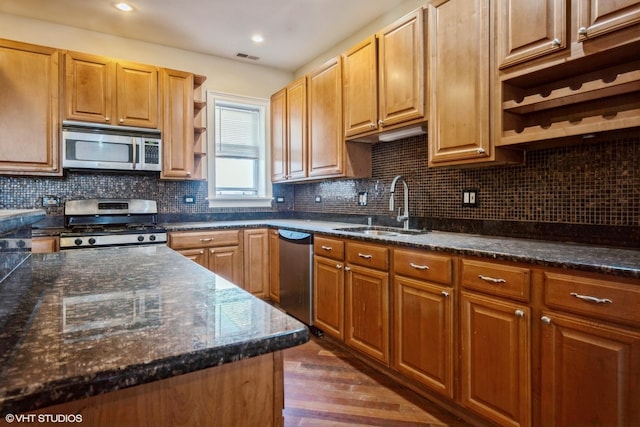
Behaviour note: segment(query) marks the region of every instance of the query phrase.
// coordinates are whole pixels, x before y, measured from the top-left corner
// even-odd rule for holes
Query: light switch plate
[[[477,207],[478,205],[478,190],[476,189],[464,189],[462,192],[462,206],[465,207]]]

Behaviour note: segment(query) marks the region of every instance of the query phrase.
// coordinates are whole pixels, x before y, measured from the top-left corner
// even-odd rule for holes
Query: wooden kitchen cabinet
[[[393,336],[394,368],[408,377],[418,381],[433,390],[449,398],[454,397],[454,359],[454,295],[452,279],[453,262],[451,257],[414,250],[394,249],[394,269],[393,284],[394,306],[394,332]]]
[[[49,253],[58,252],[60,248],[60,240],[58,236],[39,236],[31,238],[31,253]]]
[[[335,57],[308,75],[308,130],[309,134],[308,163],[308,178],[331,177],[342,177],[365,178],[371,176],[371,145],[345,142],[342,123],[343,113],[342,61],[340,57]]]
[[[243,288],[257,297],[265,299],[269,299],[269,264],[269,234],[267,229],[245,229],[243,232],[243,249],[244,275]]]
[[[59,106],[60,88],[59,79],[61,71],[61,55],[56,49],[0,39],[0,103],[0,174],[21,175],[44,175],[59,176],[63,173],[60,165],[59,118]]]
[[[307,78],[305,75],[271,97],[271,111],[272,177],[272,182],[282,182],[306,178],[308,174],[307,96]]]
[[[194,129],[193,120],[194,116],[193,89],[193,74],[176,70],[162,69],[160,73],[162,90],[163,105],[162,120],[162,140],[163,144],[162,163],[162,178],[179,179],[192,179],[194,168]]]
[[[544,272],[544,302],[546,306],[539,321],[541,329],[541,423],[546,426],[585,425],[627,426],[640,425],[640,407],[637,403],[640,389],[640,287],[603,278],[572,274]]]
[[[640,24],[640,3],[636,0],[619,0],[615,1],[605,0],[584,0],[577,3],[578,16],[577,31],[579,41],[590,40],[602,35],[635,25]]]
[[[278,303],[280,299],[280,283],[279,260],[279,234],[277,229],[270,229],[269,232],[269,299],[274,302]]]
[[[420,8],[402,18],[345,52],[342,56],[344,67],[344,125],[346,139],[362,139],[370,142],[376,140],[378,132],[416,123],[421,123],[426,120],[425,51],[424,9]]]
[[[546,0],[513,2],[508,0],[498,0],[496,4],[497,14],[496,32],[497,36],[497,66],[503,68],[526,61],[567,48],[570,44],[567,23],[567,15],[571,10],[571,0]]]
[[[345,310],[345,343],[388,366],[390,361],[390,325],[389,272],[388,247],[359,243],[348,241],[346,245]]]
[[[168,246],[177,251],[226,279],[243,288],[243,259],[242,240],[240,236],[240,230],[221,230],[219,231],[203,231],[169,232]]]
[[[527,268],[496,262],[461,259],[460,331],[461,343],[461,401],[462,405],[500,425],[509,426],[530,426],[532,421],[531,388],[532,384],[531,359],[531,309],[529,302],[530,275]]]
[[[314,278],[314,326],[321,329],[324,333],[340,340],[344,340],[345,296],[344,241],[337,239],[315,235],[314,240],[314,268],[313,272]]]
[[[492,136],[491,119],[492,104],[496,101],[493,95],[494,86],[492,81],[494,63],[492,56],[494,52],[490,29],[491,2],[487,0],[433,0],[428,4],[429,88],[430,97],[429,108],[429,166],[439,166],[484,163],[521,163],[524,157],[521,152],[499,150],[494,147]]]
[[[69,51],[65,53],[65,118],[69,120],[87,121],[115,125],[121,125],[152,128],[158,128],[159,120],[159,107],[158,70],[154,66],[121,61],[89,54]]]

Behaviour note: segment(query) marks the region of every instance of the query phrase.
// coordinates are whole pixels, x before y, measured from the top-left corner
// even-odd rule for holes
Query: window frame
[[[207,134],[207,150],[209,154],[207,159],[208,183],[208,195],[209,207],[214,208],[272,207],[273,198],[272,193],[270,151],[270,100],[261,98],[230,94],[210,90],[206,90],[207,110],[207,121],[209,130]],[[215,119],[216,101],[233,104],[248,105],[259,109],[263,120],[261,132],[264,142],[260,149],[260,156],[258,163],[258,195],[216,195],[215,165],[216,161],[216,123]]]

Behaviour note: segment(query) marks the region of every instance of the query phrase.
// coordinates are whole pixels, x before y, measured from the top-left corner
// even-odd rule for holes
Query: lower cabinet
[[[460,316],[462,364],[460,369],[461,379],[461,402],[464,406],[502,426],[531,426],[531,393],[530,344],[531,310],[525,305],[495,298],[468,293],[463,291],[461,295],[461,311]]]
[[[345,343],[388,366],[390,361],[390,331],[389,272],[388,251],[387,247],[357,243],[348,241],[346,245],[345,312]]]
[[[323,331],[324,333],[340,340],[344,340],[344,313],[345,287],[344,251],[345,241],[326,237],[314,236],[314,321],[314,325]]]
[[[239,286],[243,286],[243,256],[240,230],[222,230],[218,231],[203,231],[169,232],[168,246],[210,270]]]
[[[269,235],[267,229],[245,229],[243,232],[243,246],[244,278],[243,287],[248,291],[257,297],[265,299],[269,298]]]
[[[280,300],[280,294],[279,290],[280,286],[279,261],[279,234],[277,229],[269,229],[269,234],[269,297],[271,301],[278,303]]]

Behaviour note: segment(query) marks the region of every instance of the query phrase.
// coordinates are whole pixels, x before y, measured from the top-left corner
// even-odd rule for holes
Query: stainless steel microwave
[[[77,168],[88,169],[136,171],[161,171],[162,163],[162,146],[161,134],[159,130],[122,126],[94,125],[86,123],[64,121],[62,128],[62,160],[63,168],[70,169]]]

